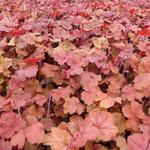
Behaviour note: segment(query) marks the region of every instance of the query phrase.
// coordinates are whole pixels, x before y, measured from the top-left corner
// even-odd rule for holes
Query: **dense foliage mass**
[[[0,104],[0,150],[75,150],[150,150],[150,49],[150,0],[0,0]]]

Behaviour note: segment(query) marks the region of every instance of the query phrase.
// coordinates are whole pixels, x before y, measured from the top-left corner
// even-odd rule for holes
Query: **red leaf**
[[[25,63],[33,64],[39,62],[43,59],[44,59],[44,56],[39,56],[41,57],[33,58],[29,57],[25,59],[24,60]]]
[[[146,36],[150,36],[150,28],[143,28],[142,30],[138,30],[137,33],[139,35]]]
[[[138,12],[133,8],[129,10],[129,12],[131,16],[136,14]]]
[[[20,29],[12,32],[13,36],[19,37],[18,36],[23,34],[27,31],[24,29]]]

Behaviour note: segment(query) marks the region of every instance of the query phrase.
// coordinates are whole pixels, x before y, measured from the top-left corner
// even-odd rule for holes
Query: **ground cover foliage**
[[[150,50],[150,0],[38,0],[0,0],[0,150],[150,150]]]

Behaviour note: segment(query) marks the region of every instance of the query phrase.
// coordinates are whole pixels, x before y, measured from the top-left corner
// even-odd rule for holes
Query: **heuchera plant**
[[[150,150],[150,0],[0,0],[0,150]]]

